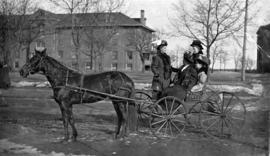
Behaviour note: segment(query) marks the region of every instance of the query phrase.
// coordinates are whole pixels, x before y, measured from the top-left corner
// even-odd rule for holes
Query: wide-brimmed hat
[[[168,44],[166,40],[157,40],[151,43],[155,46],[153,47],[157,48],[159,51],[163,46],[167,46]]]
[[[197,46],[202,50],[203,49],[202,42],[199,40],[193,40],[192,44],[190,45],[193,46]]]

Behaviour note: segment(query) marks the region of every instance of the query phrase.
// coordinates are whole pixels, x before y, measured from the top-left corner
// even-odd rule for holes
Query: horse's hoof
[[[72,137],[72,138],[67,141],[69,142],[76,142],[77,141],[76,137]]]

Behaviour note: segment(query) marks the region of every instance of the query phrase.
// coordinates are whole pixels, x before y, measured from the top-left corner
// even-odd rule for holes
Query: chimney
[[[142,10],[140,12],[141,14],[140,21],[144,26],[146,23],[145,12],[146,11]]]

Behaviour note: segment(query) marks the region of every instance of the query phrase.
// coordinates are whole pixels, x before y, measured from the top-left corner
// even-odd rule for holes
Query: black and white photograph
[[[98,0],[0,0],[0,156],[7,156],[270,156],[269,150],[270,118],[269,110],[270,94],[270,0]]]

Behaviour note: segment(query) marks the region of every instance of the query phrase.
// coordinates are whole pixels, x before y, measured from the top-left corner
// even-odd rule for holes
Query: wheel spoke
[[[160,123],[166,121],[165,117],[164,119],[157,121],[151,124],[152,126]]]
[[[156,114],[158,113],[152,113],[151,115],[156,117],[163,118],[165,118],[161,115]]]
[[[182,107],[184,111],[177,114],[186,114],[185,110],[184,109],[183,105],[180,104],[171,114],[172,115],[173,115]]]
[[[165,129],[165,133],[163,134],[167,134],[168,126],[168,120],[166,123]]]
[[[219,116],[219,114],[218,113],[214,113],[209,111],[206,111],[202,109],[201,112],[204,113],[208,114],[209,115]]]
[[[224,133],[224,122],[222,118],[221,119],[221,135],[225,134]]]
[[[245,121],[245,118],[241,118],[233,116],[230,116],[230,118],[237,120]]]
[[[165,100],[165,106],[167,114],[168,112],[168,107],[167,98],[165,98],[164,102]]]
[[[224,95],[224,91],[222,94],[222,100],[221,111],[223,114],[224,102],[225,100]]]
[[[207,126],[206,130],[207,130],[217,123],[219,120],[214,121],[208,128]]]
[[[174,97],[171,105],[170,113],[171,115],[174,107],[175,99]]]
[[[177,120],[178,119],[173,119],[172,123],[173,121],[178,122],[183,124],[187,123],[185,121]]]
[[[170,133],[172,136],[173,134],[172,127],[171,122],[172,121],[169,121],[170,127],[169,125]]]
[[[231,96],[231,97],[228,102],[224,111],[225,113],[227,110],[227,109],[231,102],[234,96]]]
[[[174,127],[181,133],[184,129],[185,125],[183,125],[183,129],[181,131],[177,126],[177,124],[176,126],[174,122],[171,122]]]
[[[159,132],[164,126],[167,122],[167,120],[158,128],[157,132]]]

